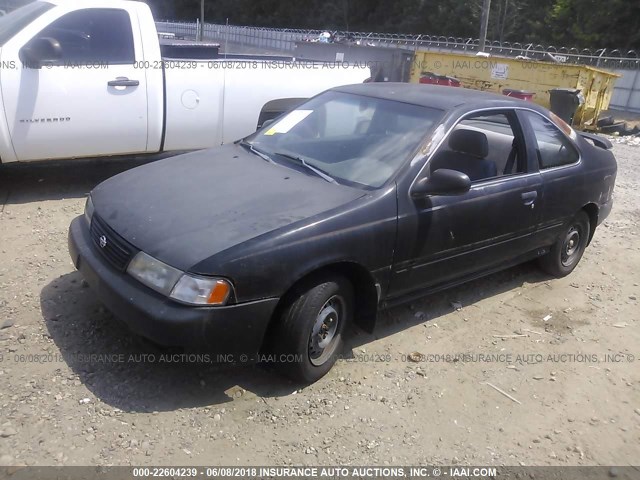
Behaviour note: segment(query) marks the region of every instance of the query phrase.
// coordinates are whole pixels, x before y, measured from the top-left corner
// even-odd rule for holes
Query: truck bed
[[[189,40],[166,38],[161,37],[159,40],[162,58],[169,60],[217,60],[221,59],[236,60],[263,60],[292,61],[295,59],[291,56],[229,53],[220,53],[220,44],[212,42],[200,42]]]
[[[196,60],[209,60],[218,58],[220,45],[212,42],[195,42],[195,41],[159,38],[161,55],[165,59]]]

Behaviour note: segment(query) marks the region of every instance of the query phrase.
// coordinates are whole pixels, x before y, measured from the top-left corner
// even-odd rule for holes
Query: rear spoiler
[[[611,149],[613,146],[611,142],[607,138],[597,135],[585,132],[578,132],[581,136],[593,142],[595,146],[607,150]]]

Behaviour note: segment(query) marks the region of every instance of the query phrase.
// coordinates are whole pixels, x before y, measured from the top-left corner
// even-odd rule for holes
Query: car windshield
[[[0,46],[2,46],[23,28],[52,7],[53,5],[46,2],[36,1],[25,5],[3,16],[0,16]]]
[[[442,116],[443,112],[436,109],[366,96],[330,91],[316,97],[246,139],[249,144],[280,163],[293,163],[308,169],[313,168],[336,182],[372,188],[380,187],[394,175]]]

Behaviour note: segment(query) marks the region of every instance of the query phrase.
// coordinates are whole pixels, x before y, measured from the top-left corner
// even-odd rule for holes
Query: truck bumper
[[[113,314],[124,322],[134,332],[158,344],[166,346],[181,346],[205,350],[219,354],[219,358],[236,358],[243,362],[252,362],[260,350],[270,319],[278,302],[277,297],[222,307],[190,307],[173,302],[145,286],[126,274],[118,271],[108,264],[91,239],[88,226],[84,217],[80,216],[73,220],[69,228],[68,247],[73,263],[99,298]]]

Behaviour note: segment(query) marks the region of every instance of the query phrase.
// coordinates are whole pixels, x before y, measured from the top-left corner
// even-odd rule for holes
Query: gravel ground
[[[71,218],[82,213],[85,194],[101,180],[145,161],[72,161],[56,164],[3,166],[0,176],[0,465],[188,465],[343,464],[640,465],[640,324],[638,317],[640,250],[637,238],[640,219],[640,148],[627,140],[614,144],[619,166],[613,214],[598,230],[578,269],[566,279],[548,279],[530,263],[383,313],[374,335],[355,334],[345,357],[323,380],[302,389],[259,367],[234,368],[170,361],[173,357],[133,336],[104,309],[74,270],[67,252],[66,232]],[[439,359],[438,355],[473,354],[456,360]]]

